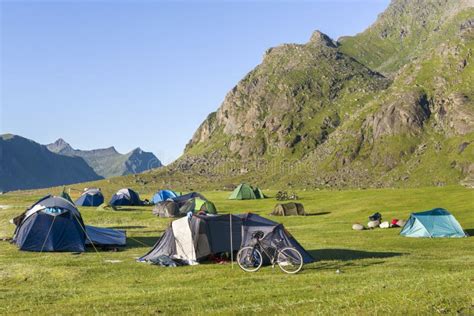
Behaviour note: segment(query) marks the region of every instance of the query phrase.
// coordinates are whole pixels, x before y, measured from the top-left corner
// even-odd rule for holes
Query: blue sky
[[[359,33],[374,22],[378,14],[387,7],[389,0],[291,1],[63,1],[1,1],[0,133],[14,133],[45,144],[62,137],[75,148],[86,149],[114,146],[123,154],[137,147],[153,152],[167,164],[177,158],[196,129],[209,113],[217,109],[228,91],[247,73],[260,62],[266,49],[284,43],[305,43],[316,28],[334,38]]]

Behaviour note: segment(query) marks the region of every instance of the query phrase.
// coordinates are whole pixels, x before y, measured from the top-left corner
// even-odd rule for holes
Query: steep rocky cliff
[[[311,37],[308,43],[284,45],[267,50],[261,64],[244,77],[227,95],[221,106],[202,123],[187,146],[183,157],[170,167],[213,177],[238,177],[269,184],[280,183],[305,186],[355,186],[438,185],[461,182],[466,183],[473,179],[474,160],[474,2],[470,0],[444,0],[428,1],[394,0],[374,24],[361,34],[336,41],[317,31]]]

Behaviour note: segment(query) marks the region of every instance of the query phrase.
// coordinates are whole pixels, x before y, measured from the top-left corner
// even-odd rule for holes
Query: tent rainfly
[[[257,187],[258,188],[254,188],[248,184],[244,183],[242,183],[232,192],[228,199],[239,200],[260,199],[266,198],[265,197],[261,189]]]
[[[138,206],[143,204],[139,197],[138,193],[137,193],[131,189],[127,188],[123,188],[116,192],[112,197],[109,203],[110,205],[117,206]]]
[[[80,213],[73,203],[63,198],[48,195],[34,204],[23,213],[14,219],[14,223],[17,225],[14,233],[13,240],[20,250],[44,252],[44,251],[84,252],[86,244],[93,244],[97,246],[124,246],[126,243],[125,231],[121,231],[84,225],[84,223]]]
[[[104,201],[104,197],[100,190],[100,189],[95,188],[91,188],[82,193],[82,195],[76,200],[75,204],[78,206],[97,206],[101,205]]]
[[[155,204],[159,203],[160,202],[175,198],[179,196],[177,193],[171,190],[161,190],[157,192],[156,192],[152,199],[152,203]]]
[[[408,237],[427,237],[432,238],[445,237],[449,237],[453,238],[458,237],[467,237],[461,226],[454,216],[446,210],[441,208],[437,208],[428,211],[411,214],[407,222],[399,234]]]

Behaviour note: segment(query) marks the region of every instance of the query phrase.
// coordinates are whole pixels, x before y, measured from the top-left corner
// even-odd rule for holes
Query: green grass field
[[[135,262],[135,258],[145,254],[166,228],[170,220],[157,218],[151,214],[151,207],[138,207],[120,211],[97,211],[93,208],[80,208],[86,224],[126,229],[129,237],[127,248],[119,252],[96,252],[92,250],[78,255],[67,253],[37,253],[21,252],[9,242],[0,242],[0,314],[123,314],[127,313],[142,314],[250,314],[384,314],[474,314],[474,239],[413,239],[398,236],[399,229],[378,229],[370,231],[351,231],[351,225],[355,222],[366,224],[368,216],[375,211],[382,212],[384,219],[407,218],[411,211],[420,211],[442,206],[454,214],[465,230],[474,236],[474,190],[456,186],[440,188],[328,191],[298,191],[301,201],[312,216],[272,218],[282,223],[317,260],[297,275],[285,275],[277,268],[266,267],[254,274],[242,272],[237,265],[203,264],[189,267],[165,268]],[[267,217],[276,202],[273,198],[254,201],[231,201],[226,199],[230,192],[202,192],[207,197],[214,201],[221,213],[240,213],[250,211]],[[7,221],[41,196],[13,193],[0,196],[0,238],[11,237],[15,227]],[[276,192],[264,191],[272,197]]]

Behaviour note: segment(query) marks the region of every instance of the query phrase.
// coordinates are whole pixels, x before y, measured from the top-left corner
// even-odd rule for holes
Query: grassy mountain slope
[[[375,23],[365,31],[355,36],[349,37],[343,37],[339,39],[342,51],[358,60],[372,69],[388,74],[395,72],[404,65],[412,61],[437,44],[445,41],[446,37],[442,30],[447,23],[451,23],[459,13],[474,5],[474,1],[470,0],[397,0],[391,2],[388,8],[380,15]]]
[[[51,152],[44,146],[22,137],[10,134],[0,135],[0,191],[5,191],[21,189],[30,189],[42,187],[47,187],[95,180],[101,178],[86,163],[82,158],[62,156]]]
[[[94,169],[96,173],[106,178],[110,177],[119,176],[130,174],[140,173],[153,168],[158,168],[162,166],[160,160],[152,153],[143,151],[139,147],[126,154],[121,154],[116,151],[114,147],[104,148],[106,149],[84,150],[73,149],[68,143],[59,138],[56,142],[48,145],[48,149],[59,154],[74,157],[81,157]]]

